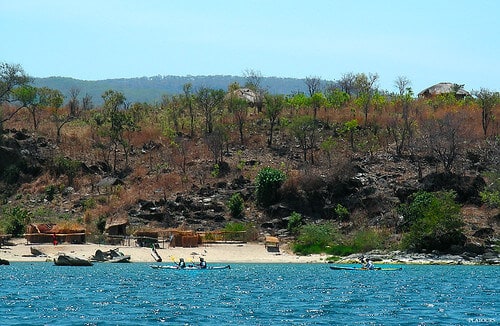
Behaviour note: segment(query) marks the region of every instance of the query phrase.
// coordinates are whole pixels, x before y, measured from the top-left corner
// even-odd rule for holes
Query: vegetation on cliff
[[[377,86],[378,74],[345,74],[338,81],[324,85],[318,77],[306,77],[307,93],[269,94],[260,83],[259,75],[248,76],[243,86],[234,81],[225,89],[184,85],[181,94],[165,95],[156,103],[130,103],[122,92],[110,89],[102,93],[102,104],[96,106],[83,89],[72,89],[67,95],[56,89],[36,88],[19,65],[1,64],[0,69],[1,135],[0,186],[2,190],[2,232],[9,232],[7,218],[17,206],[29,212],[29,220],[38,222],[72,220],[82,223],[93,236],[100,237],[107,219],[123,215],[131,220],[129,230],[145,226],[154,228],[183,227],[209,231],[218,228],[243,226],[294,240],[296,251],[306,254],[320,251],[339,254],[403,246],[415,250],[450,250],[473,243],[485,249],[498,242],[499,162],[499,94],[485,89],[473,92],[474,96],[459,96],[458,92],[416,98],[406,77],[396,79],[397,93],[380,90]],[[233,91],[241,88],[253,96],[236,99]],[[112,183],[103,182],[104,177],[111,177]]]

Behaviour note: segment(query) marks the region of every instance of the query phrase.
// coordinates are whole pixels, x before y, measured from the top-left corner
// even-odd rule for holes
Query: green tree
[[[377,89],[376,83],[379,78],[378,74],[374,74],[370,73],[369,75],[362,73],[356,75],[354,83],[358,93],[355,102],[364,114],[365,126],[367,125],[368,118],[368,114],[371,106],[374,95],[376,93]]]
[[[476,95],[476,100],[481,109],[481,119],[483,132],[485,137],[487,136],[487,133],[490,123],[494,121],[495,117],[493,111],[495,106],[500,103],[500,92],[494,92],[484,88],[481,88],[479,92],[474,92],[475,97]]]
[[[269,132],[267,142],[267,146],[270,147],[272,146],[274,131],[274,129],[279,122],[279,118],[282,111],[285,105],[286,101],[284,96],[280,95],[274,95],[266,94],[265,99],[264,113],[269,122]]]
[[[278,198],[278,191],[279,189],[286,179],[286,175],[281,171],[270,167],[266,167],[260,170],[255,180],[256,190],[257,203],[263,206],[263,207],[267,207],[276,202]]]
[[[16,64],[9,64],[4,62],[0,62],[0,110],[4,102],[11,103],[15,102],[18,100],[16,96],[14,96],[14,92],[17,88],[25,86],[32,82],[32,78],[28,76],[20,65]],[[6,117],[3,117],[3,113],[4,112],[0,111],[0,130],[1,132],[3,123],[9,120],[20,110],[25,107],[21,105],[16,108],[11,114]]]
[[[192,90],[192,85],[191,83],[187,83],[183,85],[184,100],[184,104],[187,109],[189,114],[190,130],[190,136],[193,137],[194,135],[194,126],[195,114],[193,102],[193,96],[191,92]]]
[[[38,129],[38,124],[39,104],[40,104],[37,92],[37,88],[33,86],[29,85],[25,85],[17,88],[13,91],[14,96],[19,103],[21,103],[21,108],[27,108],[30,114],[33,123],[33,127],[35,131]]]
[[[313,117],[316,122],[317,118],[317,114],[318,110],[322,107],[325,107],[327,104],[327,100],[325,96],[321,93],[314,93],[308,100],[308,102],[309,106],[313,108]]]
[[[350,96],[345,92],[335,87],[330,87],[326,90],[325,95],[327,100],[329,104],[330,105],[334,108],[338,110],[345,106],[348,102],[350,98]]]
[[[345,122],[341,131],[343,133],[347,133],[349,136],[349,140],[351,147],[351,148],[354,152],[355,148],[354,141],[354,135],[358,128],[359,127],[358,122],[356,119],[355,119]]]
[[[328,167],[331,168],[332,166],[332,152],[336,145],[336,143],[332,136],[329,136],[328,138],[323,141],[320,145],[321,150],[324,152],[327,157],[328,161]]]
[[[197,92],[195,98],[198,106],[203,113],[205,120],[205,133],[212,133],[216,116],[216,115],[221,113],[224,96],[224,90],[218,90],[212,89],[205,87],[201,87]]]
[[[247,117],[248,111],[248,105],[246,100],[239,97],[235,92],[241,87],[236,83],[234,83],[229,86],[228,94],[226,97],[227,108],[229,113],[232,114],[236,125],[238,128],[240,139],[240,143],[243,144],[244,142],[244,127]]]
[[[47,108],[50,111],[51,117],[56,129],[56,142],[59,143],[61,142],[61,132],[64,125],[65,125],[74,119],[74,116],[69,112],[61,107],[63,103],[64,97],[62,93],[58,90],[48,89],[44,89],[44,95]]]
[[[101,123],[100,123],[102,135],[108,138],[110,146],[109,149],[113,155],[113,172],[117,173],[117,161],[118,149],[121,145],[125,155],[125,167],[128,167],[128,154],[130,151],[130,143],[126,136],[126,132],[129,133],[138,130],[138,126],[132,115],[127,110],[126,99],[123,93],[112,90],[107,90],[102,96],[104,101],[103,110],[103,116],[101,116]]]
[[[463,245],[465,241],[465,237],[462,231],[463,222],[460,213],[460,206],[456,203],[454,199],[456,195],[453,191],[431,193],[422,191],[417,193],[410,197],[410,202],[400,206],[399,210],[403,217],[404,224],[403,228],[409,231],[403,236],[403,245],[405,248],[417,251],[428,250],[441,250],[445,251],[454,245]]]

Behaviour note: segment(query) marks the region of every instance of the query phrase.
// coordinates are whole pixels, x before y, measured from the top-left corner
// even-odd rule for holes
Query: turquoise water
[[[444,325],[499,324],[499,286],[500,266],[403,266],[403,271],[331,271],[326,264],[233,264],[229,270],[183,271],[150,268],[148,264],[137,263],[125,264],[96,264],[90,267],[71,267],[55,266],[50,263],[13,263],[9,266],[0,266],[0,325],[151,325],[164,323],[170,325],[334,325]]]

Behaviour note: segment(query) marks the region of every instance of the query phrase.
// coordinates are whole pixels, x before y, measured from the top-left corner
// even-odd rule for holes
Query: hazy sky
[[[36,77],[61,76],[89,80],[166,75],[241,75],[248,70],[258,71],[264,76],[304,78],[310,76],[331,80],[339,79],[344,73],[378,73],[380,77],[379,87],[394,92],[394,80],[399,76],[406,76],[411,82],[415,93],[430,85],[444,81],[464,84],[467,90],[477,90],[482,87],[500,91],[500,0],[391,0],[296,1],[292,0],[212,0],[208,1],[162,0],[0,0],[0,62],[21,64],[27,73]]]

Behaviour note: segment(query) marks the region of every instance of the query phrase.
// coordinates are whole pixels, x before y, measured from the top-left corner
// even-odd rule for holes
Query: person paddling
[[[200,259],[199,267],[202,269],[206,269],[207,268],[207,264],[203,257],[198,258]]]
[[[366,269],[372,270],[374,269],[374,265],[372,261],[370,260],[369,259],[365,266]]]
[[[186,266],[186,262],[185,264],[184,258],[180,258],[180,260],[178,264],[178,266],[181,268],[185,268]]]

